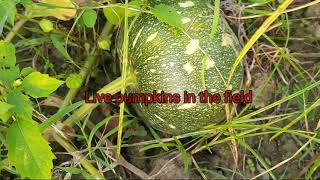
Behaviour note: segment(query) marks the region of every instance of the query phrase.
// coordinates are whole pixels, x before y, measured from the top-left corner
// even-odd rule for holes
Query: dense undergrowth
[[[181,18],[173,7],[162,5],[152,7],[145,1],[136,0],[129,2],[78,0],[74,1],[66,0],[0,0],[0,106],[1,178],[6,179],[17,177],[35,179],[91,178],[124,179],[134,178],[149,179],[247,179],[251,178],[280,179],[320,179],[320,152],[319,147],[320,97],[320,9],[319,0],[309,1],[274,0],[224,1],[216,0],[208,3],[214,11],[213,15],[212,36],[216,34],[217,22],[221,16],[225,17],[238,37],[243,47],[234,64],[234,68],[243,64],[245,70],[244,89],[253,91],[253,104],[226,107],[227,119],[224,124],[210,126],[203,130],[177,136],[172,136],[153,129],[149,123],[141,120],[132,106],[122,103],[119,107],[114,104],[84,104],[85,91],[90,88],[105,93],[125,92],[126,86],[132,82],[132,76],[126,72],[128,56],[128,41],[130,28],[129,17],[134,18],[142,12],[155,15],[160,21],[183,31]],[[121,34],[120,25],[123,29],[124,39],[120,57],[117,52],[115,39]],[[229,80],[233,75],[231,70]],[[119,67],[121,61],[123,66]]]

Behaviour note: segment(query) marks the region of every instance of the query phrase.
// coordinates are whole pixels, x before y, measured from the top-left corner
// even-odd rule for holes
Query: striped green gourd
[[[214,104],[200,103],[198,98],[196,103],[183,103],[183,94],[185,90],[196,95],[200,92],[206,90],[211,93],[219,93],[223,96],[226,86],[225,84],[232,66],[240,50],[240,46],[238,40],[224,18],[221,15],[215,38],[211,41],[210,37],[213,20],[213,9],[209,7],[206,0],[161,0],[159,1],[151,1],[151,6],[161,3],[174,7],[181,16],[185,29],[181,31],[164,23],[159,21],[155,16],[147,13],[143,13],[138,17],[129,33],[129,65],[136,78],[136,85],[130,88],[129,92],[146,93],[150,93],[154,90],[163,91],[166,93],[179,93],[181,96],[181,103],[177,104],[152,104],[148,106],[141,104],[136,106],[143,116],[143,119],[149,121],[154,128],[170,134],[180,134],[198,130],[208,125],[222,123],[225,119],[225,106],[222,101],[219,105]],[[238,90],[242,84],[243,74],[243,67],[239,66],[235,72],[231,84],[232,91]]]

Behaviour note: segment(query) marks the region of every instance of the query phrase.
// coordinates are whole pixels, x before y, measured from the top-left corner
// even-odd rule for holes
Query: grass
[[[203,179],[208,179],[213,176],[228,179],[232,177],[257,179],[267,173],[272,179],[278,179],[279,173],[275,171],[296,158],[301,162],[317,157],[307,165],[311,168],[305,172],[306,178],[311,178],[319,167],[319,153],[316,149],[319,145],[318,129],[310,127],[310,124],[315,124],[318,119],[320,101],[318,92],[320,85],[319,74],[320,68],[304,66],[296,55],[308,56],[309,52],[293,52],[288,51],[290,43],[294,41],[319,41],[318,37],[292,37],[292,26],[295,22],[290,20],[290,13],[314,5],[320,1],[315,1],[288,9],[293,0],[285,0],[279,7],[272,1],[265,2],[257,4],[245,2],[238,2],[245,5],[244,16],[235,18],[246,25],[243,34],[248,33],[249,38],[245,40],[244,47],[235,61],[233,68],[229,75],[228,86],[236,68],[246,56],[256,60],[256,68],[265,62],[271,69],[267,72],[267,77],[254,95],[254,104],[243,107],[234,117],[230,116],[228,124],[214,125],[210,126],[203,130],[169,138],[160,138],[164,136],[148,126],[152,135],[152,140],[136,142],[129,139],[123,139],[124,128],[130,128],[140,117],[126,116],[124,102],[120,106],[120,111],[115,115],[109,116],[97,123],[93,122],[92,112],[99,104],[84,104],[77,111],[73,111],[83,103],[79,102],[66,106],[73,101],[80,89],[69,91],[69,95],[64,98],[64,107],[39,126],[44,133],[50,127],[64,134],[61,127],[54,125],[62,120],[64,116],[71,115],[62,123],[64,127],[77,125],[81,130],[75,135],[79,138],[81,145],[77,151],[73,144],[54,132],[55,140],[71,154],[78,158],[81,165],[93,176],[101,178],[102,172],[111,171],[114,176],[121,179],[116,166],[121,165],[139,177],[154,176],[155,174],[147,174],[128,162],[121,154],[126,154],[122,149],[138,148],[141,152],[160,151],[162,154],[156,156],[175,154],[171,162],[178,157],[182,158],[185,173],[196,170]],[[250,155],[254,160],[255,169],[258,165],[264,170],[258,173],[256,169],[253,175],[247,172],[247,168],[240,172],[239,167],[219,167],[228,173],[225,177],[211,169],[205,169],[195,157],[209,153],[216,153],[212,150],[226,144],[229,144],[235,161],[240,161],[239,155]],[[300,147],[290,156],[269,164],[264,156],[263,150],[257,150],[249,140],[253,138],[257,140],[268,137],[269,141],[283,141],[284,134],[290,135],[299,142],[296,147]],[[124,17],[124,35],[121,77],[102,88],[99,92],[113,94],[117,92],[125,93],[126,87],[132,82],[133,78],[127,71],[128,63],[128,52],[129,28],[128,15],[129,11],[128,0],[126,0]],[[256,109],[254,107],[255,99],[263,94],[271,80],[276,80],[281,85],[287,87],[287,91],[282,91],[264,107]],[[10,31],[5,40],[10,42],[16,35],[23,40],[27,40],[19,32],[28,20],[23,17]],[[96,61],[86,61],[86,65],[81,71],[83,83],[90,74],[87,70],[93,67]],[[114,117],[119,117],[119,125],[107,132],[103,130]],[[212,28],[212,37],[215,36],[218,19],[221,14],[215,13]],[[64,38],[72,37],[80,17],[79,15],[68,34]],[[28,47],[45,58],[40,49],[31,44],[27,44]],[[118,132],[117,145],[109,141],[110,137]],[[161,174],[166,171],[166,167],[162,167],[156,174]],[[299,98],[301,103],[300,109],[296,104]],[[259,17],[268,17],[263,23]],[[4,169],[10,172],[9,166],[4,165]],[[215,0],[215,8],[221,1]],[[312,113],[316,114],[314,118],[309,118]],[[299,88],[294,88],[294,84],[299,84]],[[102,8],[106,6],[101,5],[94,8]],[[78,167],[76,162],[70,166]],[[155,157],[144,157],[151,160]],[[284,177],[294,172],[288,172]],[[246,150],[245,154],[239,151]],[[214,12],[219,12],[216,7]],[[77,37],[74,41],[81,39]],[[260,77],[251,77],[256,79]]]

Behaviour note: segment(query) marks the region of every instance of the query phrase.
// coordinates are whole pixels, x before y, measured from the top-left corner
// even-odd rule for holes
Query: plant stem
[[[96,58],[94,55],[90,54],[86,59],[86,61],[84,67],[82,67],[80,72],[81,80],[82,78],[81,84],[83,84],[83,83],[87,77],[93,66]],[[73,100],[79,91],[81,87],[81,85],[79,88],[71,89],[68,92],[63,102],[62,108],[72,103]]]
[[[14,38],[17,33],[23,26],[28,20],[23,18],[21,19],[15,24],[13,28],[10,32],[6,37],[4,40],[6,42],[11,42],[13,38]]]
[[[75,113],[69,118],[65,121],[64,125],[68,125],[71,126],[73,125],[75,120],[77,120],[82,117],[83,117],[91,110],[98,106],[98,102],[97,104],[87,104],[83,106]],[[96,56],[92,55],[95,53],[92,53],[87,56],[84,66],[81,69],[79,73],[81,77],[82,81],[81,84],[84,84],[83,83],[89,74],[95,62],[96,58]],[[88,160],[80,154],[78,154],[77,157],[80,158],[80,162],[85,169],[92,175],[98,179],[103,179],[104,177],[98,172],[94,166],[92,166]],[[63,147],[67,150],[67,152],[71,153],[75,156],[76,149],[69,143],[58,134],[54,132],[53,135],[54,139]],[[65,98],[62,107],[64,107],[71,103],[79,91],[81,87],[74,89],[70,89]],[[104,93],[108,92],[109,93],[114,94],[119,91],[118,85],[117,82],[112,82],[98,92],[100,93]],[[113,25],[107,22],[101,35],[99,36],[102,38],[111,38],[110,35],[112,34],[113,30]]]
[[[63,124],[66,126],[73,126],[75,122],[76,121],[81,119],[85,117],[88,113],[89,112],[96,108],[99,104],[100,103],[94,103],[90,104],[86,104],[82,106],[71,116],[66,120],[65,120]],[[119,78],[113,81],[98,91],[97,93],[101,94],[104,93],[108,93],[112,95],[113,95],[121,90],[122,81],[122,77],[119,77]],[[126,79],[127,83],[127,86],[134,84],[134,75],[130,74],[128,74]]]
[[[58,134],[57,133],[53,133],[53,138],[65,149],[66,149],[68,153],[69,153],[73,156],[79,159],[80,162],[83,167],[92,175],[97,179],[104,179],[103,175],[99,174],[101,173],[97,171],[97,170],[84,156],[79,153],[77,153],[77,150],[68,142]]]
[[[79,73],[82,79],[81,85],[83,83],[89,74],[89,73],[91,70],[93,65],[94,65],[96,58],[93,54],[96,52],[94,50],[93,53],[89,54],[85,61],[83,68],[81,68],[80,73]],[[74,89],[70,89],[64,100],[62,107],[64,107],[72,103],[73,100],[79,91],[81,87]],[[101,34],[99,38],[106,39],[110,39],[113,32],[114,25],[111,24],[107,22],[106,23]]]

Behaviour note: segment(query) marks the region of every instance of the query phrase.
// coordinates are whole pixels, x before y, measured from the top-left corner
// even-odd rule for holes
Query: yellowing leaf
[[[24,92],[33,97],[34,98],[47,97],[61,86],[64,82],[54,78],[48,76],[48,74],[42,74],[39,72],[34,72],[30,74],[23,80],[22,85]]]
[[[77,11],[76,9],[76,5],[70,0],[40,0],[40,2],[28,4],[25,5],[27,15],[33,17],[46,17],[51,16],[61,20],[69,20],[75,17]]]
[[[39,21],[39,25],[44,32],[49,32],[53,30],[54,29],[53,24],[50,20],[46,19],[41,19],[43,20]]]
[[[52,161],[55,157],[51,151],[51,147],[49,145],[42,136],[39,130],[37,123],[31,119],[24,119],[18,118],[9,128],[7,133],[8,155],[9,164],[15,167],[17,171],[23,178],[38,179],[51,179],[51,170],[53,167]]]

